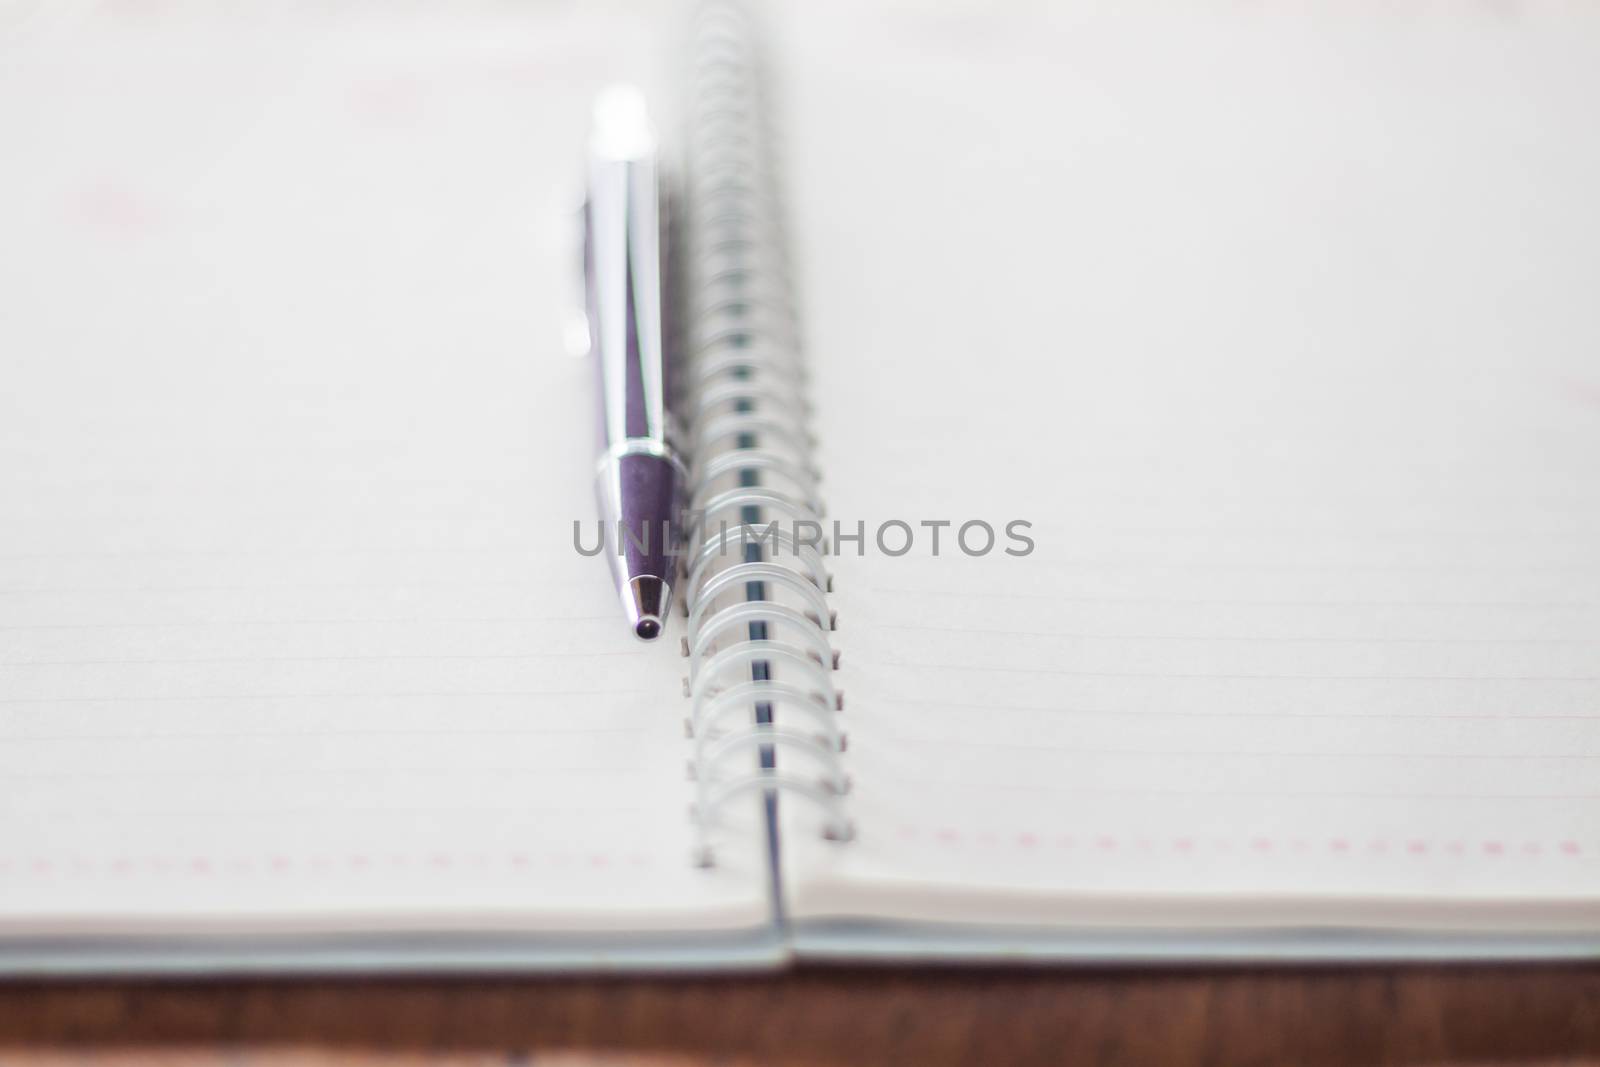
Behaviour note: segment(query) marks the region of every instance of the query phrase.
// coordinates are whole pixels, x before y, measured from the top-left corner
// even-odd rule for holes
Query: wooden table
[[[607,1065],[772,1064],[973,1065],[1058,1063],[1291,1064],[1600,1064],[1600,965],[1577,966],[1193,971],[840,970],[812,968],[784,976],[701,979],[398,979],[357,981],[151,982],[0,985],[0,1065],[82,1062],[194,1063],[226,1053],[233,1062],[339,1062],[445,1057],[453,1061]]]

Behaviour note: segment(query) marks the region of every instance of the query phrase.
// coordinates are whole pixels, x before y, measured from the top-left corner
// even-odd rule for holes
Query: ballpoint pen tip
[[[625,610],[637,638],[647,641],[654,640],[662,634],[671,596],[670,586],[661,578],[652,576],[639,576],[630,580],[624,588],[623,598]]]

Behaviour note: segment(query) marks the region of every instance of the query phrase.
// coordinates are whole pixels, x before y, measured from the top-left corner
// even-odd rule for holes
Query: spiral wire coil
[[[713,2],[699,11],[694,32],[681,273],[686,282],[679,348],[684,354],[683,406],[691,466],[685,556],[687,693],[698,863],[713,866],[717,839],[733,800],[753,795],[801,797],[820,814],[820,834],[831,841],[848,841],[854,834],[846,803],[850,783],[841,760],[846,740],[836,720],[844,704],[832,678],[838,659],[829,642],[838,622],[827,601],[831,583],[822,555],[822,514],[784,239],[770,132],[766,126],[761,68],[750,17],[737,3]]]

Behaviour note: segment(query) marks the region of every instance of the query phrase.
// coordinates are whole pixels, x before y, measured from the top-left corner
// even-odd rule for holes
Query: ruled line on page
[[[1600,753],[1530,753],[1400,752],[1322,750],[1181,748],[1072,746],[1036,742],[1005,742],[959,738],[934,738],[890,731],[876,736],[877,740],[901,744],[1086,755],[1141,755],[1207,758],[1213,757],[1284,758],[1392,759],[1505,761],[1542,760],[1574,762],[1600,761]]]
[[[1370,599],[1269,599],[1082,596],[1060,593],[953,590],[946,588],[885,587],[862,586],[870,592],[901,596],[917,596],[979,600],[1030,600],[1049,601],[1056,604],[1116,604],[1174,606],[1354,608],[1386,607],[1455,609],[1460,608],[1574,608],[1587,609],[1600,607],[1600,601],[1582,600],[1537,601],[1533,600],[1467,600],[1453,601],[1413,599],[1390,600]]]
[[[297,559],[333,557],[338,558],[351,557],[362,559],[383,555],[436,557],[443,556],[509,556],[530,560],[534,558],[527,546],[418,546],[315,547],[294,547],[164,548],[142,549],[0,552],[0,561],[97,560],[113,561],[155,559],[227,559],[240,557]]]
[[[1549,720],[1600,721],[1600,712],[1572,714],[1523,713],[1503,714],[1474,713],[1374,711],[1356,712],[1312,712],[1283,709],[1263,711],[1167,711],[1155,709],[1100,709],[989,703],[954,702],[879,695],[874,699],[883,705],[908,707],[933,706],[976,712],[1039,713],[1068,716],[1105,717],[1156,717],[1214,719],[1377,719],[1493,721]]]
[[[622,649],[602,651],[554,651],[519,653],[427,654],[385,654],[306,656],[171,657],[110,659],[56,659],[0,660],[0,670],[30,667],[81,666],[185,665],[371,662],[437,662],[520,661],[557,659],[568,661],[575,659],[612,658],[638,659],[648,654],[642,650]]]
[[[0,698],[0,705],[98,704],[185,702],[211,702],[323,700],[387,700],[411,698],[434,698],[467,699],[478,697],[497,698],[538,698],[542,697],[581,698],[609,698],[654,694],[654,690],[636,689],[534,690],[420,690],[294,693],[188,694],[148,696],[84,697],[46,697]]]
[[[1286,836],[1277,834],[1217,835],[1202,833],[1148,833],[1123,827],[1102,830],[1078,828],[1072,832],[988,828],[975,830],[948,825],[918,825],[901,822],[894,835],[907,842],[923,837],[942,848],[960,848],[972,843],[980,848],[1015,847],[1038,859],[1046,859],[1051,851],[1124,852],[1135,855],[1157,851],[1189,856],[1204,852],[1218,854],[1283,852],[1349,860],[1392,858],[1410,861],[1432,858],[1448,862],[1473,861],[1505,862],[1512,855],[1533,859],[1546,854],[1567,859],[1600,859],[1600,844],[1570,837],[1526,839],[1514,834],[1503,837],[1400,835],[1369,836],[1353,831]]]
[[[473,588],[537,590],[543,593],[554,587],[582,588],[594,585],[590,579],[570,579],[565,581],[483,580],[467,578],[451,578],[430,582],[405,581],[401,582],[340,582],[318,583],[267,581],[249,584],[167,585],[31,586],[16,586],[0,588],[0,596],[12,596],[72,593],[179,593],[202,592],[261,592],[347,590],[397,592],[420,590]]]
[[[852,659],[862,665],[915,670],[947,670],[964,672],[1167,680],[1288,681],[1318,681],[1486,682],[1545,683],[1568,682],[1588,683],[1600,681],[1600,675],[1546,676],[1538,675],[1448,675],[1426,674],[1404,675],[1359,675],[1264,673],[1257,674],[1139,671],[1091,671],[1044,667],[1023,667],[974,664],[878,660],[856,656]]]
[[[1372,563],[1344,562],[1303,563],[1239,563],[1187,561],[1175,562],[1140,559],[1092,559],[1088,560],[1052,560],[1037,567],[1041,571],[1057,574],[1091,572],[1096,574],[1132,572],[1163,573],[1327,574],[1368,573],[1413,575],[1464,573],[1483,574],[1600,574],[1600,565],[1585,563],[1496,563],[1438,562]]]
[[[1030,792],[1070,795],[1095,795],[1141,797],[1196,797],[1200,796],[1281,798],[1460,800],[1502,800],[1510,802],[1537,802],[1555,800],[1600,800],[1600,792],[1560,792],[1538,793],[1325,790],[1287,790],[1205,789],[1081,786],[1039,782],[993,781],[974,781],[951,778],[927,778],[896,774],[891,767],[880,765],[873,768],[875,777],[910,785],[981,791]]]
[[[322,778],[340,776],[380,781],[384,778],[397,776],[445,779],[539,775],[548,778],[630,777],[638,773],[638,768],[614,763],[600,765],[478,765],[468,768],[451,768],[419,764],[359,765],[320,767],[288,767],[252,768],[246,765],[197,768],[182,766],[101,771],[76,769],[60,771],[5,771],[5,778],[15,781],[102,781],[155,779],[164,781],[180,774],[184,780],[226,779],[241,781],[257,781],[284,778]]]
[[[574,623],[605,623],[614,627],[618,621],[615,612],[602,615],[552,616],[387,616],[276,618],[230,618],[170,621],[122,620],[110,622],[27,624],[0,624],[0,632],[23,632],[133,630],[170,629],[174,630],[293,626],[329,626],[486,624],[511,625],[548,624],[554,628]]]
[[[15,878],[20,875],[51,880],[80,877],[132,879],[217,878],[236,879],[242,876],[302,876],[336,877],[367,873],[377,878],[398,871],[425,871],[436,877],[454,871],[470,876],[497,868],[535,876],[547,876],[554,870],[577,867],[602,868],[610,866],[644,868],[655,866],[655,858],[639,852],[617,857],[605,851],[567,852],[530,849],[507,854],[431,852],[408,855],[364,852],[349,856],[264,854],[249,856],[209,853],[198,856],[177,851],[162,855],[120,853],[107,857],[64,857],[0,858],[0,875]]]
[[[642,727],[593,727],[523,727],[493,728],[469,727],[431,728],[380,727],[370,728],[289,728],[262,730],[230,728],[225,730],[173,730],[107,731],[11,733],[0,727],[0,740],[11,743],[99,740],[116,741],[228,739],[263,739],[297,737],[336,738],[340,737],[481,736],[512,736],[516,737],[613,735],[618,736],[643,735],[651,732]]]
[[[1234,635],[1199,634],[1098,633],[971,627],[954,627],[907,623],[877,623],[873,628],[884,631],[895,631],[1029,637],[1083,641],[1136,642],[1257,643],[1292,643],[1358,645],[1559,645],[1600,646],[1600,636],[1589,638],[1555,637],[1513,638],[1489,637],[1474,638],[1440,637],[1334,637],[1270,634]]]
[[[339,817],[368,815],[386,818],[397,815],[441,816],[487,814],[522,816],[543,815],[594,817],[621,815],[635,816],[655,811],[657,805],[644,803],[623,805],[604,803],[544,805],[529,802],[510,805],[457,804],[399,805],[355,805],[332,807],[327,804],[289,804],[266,807],[186,808],[138,808],[130,811],[127,807],[47,808],[51,819],[70,820],[88,820],[122,816],[211,821],[226,826],[240,819],[253,818],[270,821],[286,816],[325,816],[335,812]]]

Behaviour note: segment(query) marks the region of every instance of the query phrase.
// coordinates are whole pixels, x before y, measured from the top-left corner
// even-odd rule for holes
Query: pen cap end
[[[594,130],[591,143],[592,151],[601,158],[623,160],[644,157],[652,154],[656,146],[656,140],[642,93],[636,86],[621,84],[604,89],[597,98],[594,107]]]

